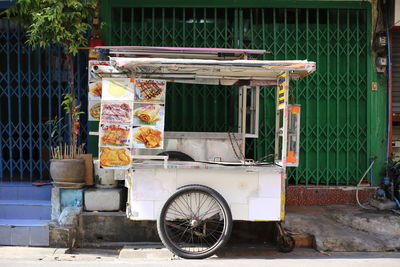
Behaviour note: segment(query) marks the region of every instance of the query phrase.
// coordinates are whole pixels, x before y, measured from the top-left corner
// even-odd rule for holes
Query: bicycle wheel
[[[162,209],[157,224],[159,236],[166,247],[177,256],[188,259],[202,259],[211,256],[226,243],[229,238],[232,228],[232,216],[228,205],[222,196],[214,190],[208,187],[200,185],[189,185],[180,188],[167,200]]]

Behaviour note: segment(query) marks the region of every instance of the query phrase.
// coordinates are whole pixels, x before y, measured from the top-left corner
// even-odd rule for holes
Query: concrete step
[[[0,200],[0,219],[31,219],[46,220],[51,218],[51,200]]]
[[[5,219],[0,219],[0,245],[27,246],[49,246],[49,231],[48,220],[41,220]]]
[[[0,226],[22,227],[37,226],[48,226],[49,220],[30,219],[0,219]]]
[[[77,243],[79,247],[118,247],[118,244],[134,242],[160,242],[157,231],[156,221],[148,221],[142,220],[134,221],[127,218],[125,212],[84,212],[79,215],[79,233]],[[255,244],[272,243],[276,242],[274,233],[275,225],[273,222],[258,222],[234,221],[232,234],[229,240],[230,243],[251,243]]]
[[[128,219],[125,212],[84,212],[79,215],[79,238],[78,243],[81,247],[84,241],[86,243],[119,242],[160,242],[157,232],[156,221],[133,221]]]
[[[301,207],[296,210],[289,207],[285,219],[285,227],[292,232],[312,234],[315,238],[315,249],[323,251],[349,252],[360,251],[397,251],[400,246],[400,239],[398,238],[399,218],[387,212],[371,211],[363,210],[353,205],[338,205],[336,206],[307,206]],[[378,220],[379,216],[381,218],[379,226]]]
[[[333,206],[330,208],[331,212],[331,217],[336,221],[354,229],[361,230],[361,231],[375,234],[385,236],[400,236],[400,220],[398,215],[390,212],[391,211],[385,211],[371,210],[367,211],[354,208],[343,209],[339,211],[340,207]]]
[[[40,186],[34,186],[30,183],[0,183],[0,200],[51,200],[51,192],[52,186],[48,185]]]

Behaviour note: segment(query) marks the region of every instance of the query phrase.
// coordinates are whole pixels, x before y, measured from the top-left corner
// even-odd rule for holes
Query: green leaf
[[[27,43],[34,48],[38,47],[44,47],[53,44],[60,44],[64,47],[66,52],[75,55],[78,51],[78,47],[86,45],[88,41],[87,36],[87,31],[91,29],[90,21],[94,14],[97,4],[97,0],[88,0],[84,1],[78,0],[18,0],[17,3],[8,9],[0,13],[15,21],[23,26],[27,28],[28,38]]]

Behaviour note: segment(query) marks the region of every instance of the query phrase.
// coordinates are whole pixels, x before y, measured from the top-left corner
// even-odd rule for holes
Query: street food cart
[[[157,220],[158,233],[165,246],[178,256],[185,258],[205,258],[214,254],[229,239],[233,220],[278,222],[279,237],[278,242],[282,250],[292,250],[295,242],[284,230],[281,224],[285,214],[285,188],[286,168],[299,166],[300,105],[289,103],[289,81],[300,79],[315,71],[316,64],[305,60],[271,61],[257,59],[267,52],[262,50],[153,47],[97,47],[98,51],[105,61],[91,61],[89,65],[90,94],[98,96],[100,91],[101,99],[89,104],[89,112],[100,120],[99,133],[99,159],[101,167],[113,169],[123,177],[128,188],[127,215],[130,220]],[[238,91],[238,128],[234,131],[225,133],[195,132],[164,132],[165,106],[174,104],[165,102],[165,93],[168,89],[168,84],[172,82],[229,86]],[[260,86],[270,86],[263,90],[276,90],[276,116],[275,151],[272,162],[251,160],[245,157],[246,138],[258,138],[258,119]],[[98,113],[92,112],[94,105]]]

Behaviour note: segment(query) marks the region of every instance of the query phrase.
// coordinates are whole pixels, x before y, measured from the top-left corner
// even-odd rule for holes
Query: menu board
[[[95,60],[89,61],[88,86],[89,91],[88,92],[88,97],[89,101],[88,108],[88,115],[89,113],[88,120],[91,121],[100,121],[100,109],[101,105],[100,102],[102,98],[102,91],[103,79],[109,77],[122,77],[127,75],[121,73],[116,69],[107,61],[100,61]]]
[[[141,127],[135,127],[133,130],[133,143],[132,143],[134,148],[149,149],[154,149],[158,148],[159,149],[163,147],[163,131],[156,127],[152,126],[145,126]]]
[[[132,156],[139,149],[162,149],[164,142],[165,103],[166,81],[162,80],[144,79],[127,78],[108,76],[99,80],[95,74],[95,79],[90,82],[89,89],[89,113],[91,120],[100,120],[99,131],[99,147],[100,167],[112,169],[126,169],[130,167]],[[111,74],[113,70],[104,65],[96,65],[97,67],[101,66],[104,71],[109,70]]]
[[[165,114],[165,110],[164,105],[156,104],[146,104],[140,103],[142,104],[135,103],[134,105],[133,116],[133,125],[136,126],[144,126],[148,125],[151,126],[155,126],[160,129],[164,129]]]
[[[127,169],[130,167],[131,159],[131,152],[129,148],[125,148],[105,147],[100,147],[100,167],[104,168],[115,169]]]
[[[130,79],[124,78],[105,78],[102,82],[102,100],[121,100],[126,101],[124,100],[132,101],[134,98],[134,91],[133,84],[134,83],[130,82]]]
[[[131,145],[131,141],[132,133],[131,135],[132,128],[130,125],[114,124],[101,124],[99,128],[99,134],[100,138],[99,143],[100,141],[100,146],[111,146],[126,147],[130,147]]]
[[[89,99],[93,99],[100,100],[102,95],[102,82],[100,81],[94,81],[89,83]]]
[[[112,101],[106,100],[108,101],[102,101],[101,104],[101,113],[100,118],[102,123],[117,123],[130,124],[132,123],[132,119],[133,103],[130,101]]]
[[[138,102],[142,102],[153,103],[157,102],[161,103],[165,103],[166,80],[143,79],[140,79],[136,78],[138,79],[133,79],[135,92],[135,101]]]
[[[89,121],[98,121],[100,120],[101,102],[100,100],[89,100],[88,106],[89,112],[89,116],[88,117]]]

